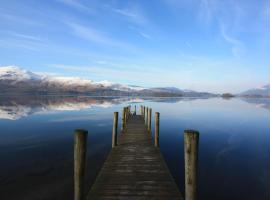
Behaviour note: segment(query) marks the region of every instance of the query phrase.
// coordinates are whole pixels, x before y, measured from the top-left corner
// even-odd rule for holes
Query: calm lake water
[[[183,145],[183,130],[188,129],[196,129],[200,131],[199,174],[199,199],[210,200],[237,200],[241,199],[250,200],[270,200],[270,99],[230,99],[212,98],[208,99],[160,98],[147,99],[135,98],[103,98],[81,97],[19,97],[0,97],[0,180],[0,200],[22,199],[21,200],[73,199],[73,129],[82,128],[89,130],[88,141],[87,168],[87,186],[90,187],[111,148],[111,135],[113,111],[121,112],[123,106],[130,105],[139,107],[141,105],[152,107],[153,112],[160,111],[160,148],[168,166],[182,193],[184,194],[184,168]]]

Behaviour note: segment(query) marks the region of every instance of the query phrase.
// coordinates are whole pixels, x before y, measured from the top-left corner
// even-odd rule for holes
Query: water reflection
[[[4,119],[15,120],[34,114],[39,114],[57,111],[77,111],[93,107],[97,107],[106,108],[123,103],[141,103],[145,101],[158,102],[176,103],[180,101],[189,101],[197,99],[195,98],[141,98],[135,97],[131,98],[129,97],[100,97],[78,96],[1,96],[0,101],[0,119]]]
[[[200,133],[200,149],[199,158],[200,168],[199,199],[215,200],[236,199],[262,200],[270,199],[270,193],[268,189],[270,184],[270,137],[269,133],[270,127],[270,99],[256,99],[252,98],[244,99],[233,98],[229,100],[218,98],[201,99],[193,98],[144,98],[65,96],[18,96],[6,97],[0,96],[0,124],[1,128],[0,137],[0,196],[0,200],[25,199],[72,199],[73,157],[73,129],[82,128],[89,130],[87,168],[87,186],[90,187],[111,148],[111,139],[112,119],[114,111],[121,112],[123,106],[128,104],[145,105],[151,107],[154,112],[159,111],[161,115],[160,134],[160,149],[176,182],[182,192],[184,191],[183,136],[184,129],[198,129]],[[154,122],[151,127],[154,131]]]
[[[242,100],[248,103],[256,105],[258,107],[264,108],[266,109],[270,109],[270,98],[242,98]]]

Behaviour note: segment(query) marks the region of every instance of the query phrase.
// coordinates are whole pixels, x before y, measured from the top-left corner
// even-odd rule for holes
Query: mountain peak
[[[252,89],[246,91],[240,94],[240,95],[249,96],[270,96],[270,84],[266,85],[265,85],[261,87],[259,87]]]
[[[35,80],[40,78],[40,76],[16,66],[12,66],[12,65],[10,66],[6,66],[0,67],[0,79],[3,80],[23,81],[26,80]]]

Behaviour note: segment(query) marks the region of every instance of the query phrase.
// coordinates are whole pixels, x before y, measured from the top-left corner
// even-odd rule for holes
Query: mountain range
[[[180,97],[209,97],[216,96],[215,94],[204,92],[198,92],[190,90],[183,90],[173,87],[167,87],[149,88],[138,86],[115,83],[109,81],[105,81],[95,82],[91,80],[79,78],[80,77],[66,77],[43,75],[37,74],[15,66],[7,66],[5,67],[0,67],[0,88],[1,94],[34,94],[38,95],[55,94],[81,94],[93,96],[137,96]]]
[[[240,94],[240,96],[251,97],[270,97],[270,84],[268,85],[266,85],[262,87],[248,90]]]

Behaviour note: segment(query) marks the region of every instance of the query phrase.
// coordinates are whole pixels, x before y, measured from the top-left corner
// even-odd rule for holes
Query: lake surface
[[[30,97],[20,96],[6,97],[0,96],[0,200],[22,199],[21,200],[73,199],[73,129],[81,128],[89,130],[88,141],[86,184],[89,189],[111,148],[111,136],[113,113],[115,111],[121,112],[123,106],[132,105],[132,109],[141,105],[150,106],[153,110],[153,116],[156,111],[160,112],[160,149],[173,176],[179,187],[180,191],[184,194],[184,172],[183,133],[185,129],[197,129],[200,133],[199,156],[199,199],[212,200],[237,200],[241,199],[250,200],[266,200],[270,198],[270,99],[223,99],[219,98],[201,99],[169,98],[114,98],[72,97],[38,96]]]

